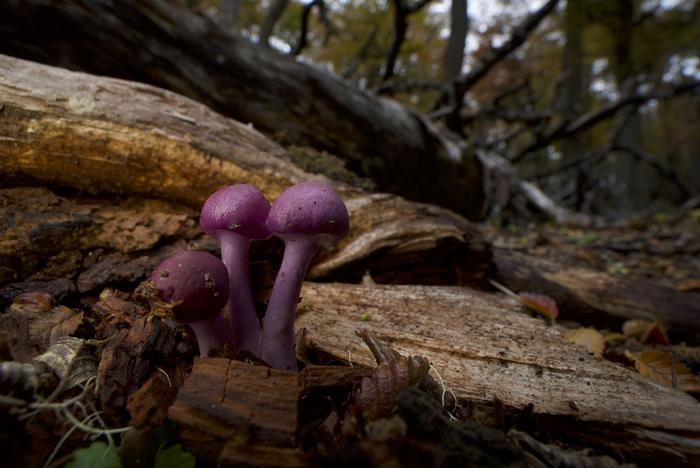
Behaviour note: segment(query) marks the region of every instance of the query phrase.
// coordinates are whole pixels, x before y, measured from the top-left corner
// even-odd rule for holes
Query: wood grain
[[[581,430],[582,424],[598,425],[604,423],[607,429],[595,439],[598,444],[613,445],[612,432],[628,442],[628,448],[634,449],[652,432],[669,435],[647,442],[661,449],[671,449],[686,456],[700,455],[700,403],[686,394],[659,385],[631,370],[589,355],[584,350],[566,342],[560,333],[546,326],[543,321],[518,312],[519,307],[492,295],[463,288],[416,286],[369,286],[305,283],[296,326],[306,328],[311,344],[340,359],[366,365],[373,364],[373,358],[355,332],[368,328],[402,354],[425,356],[462,402],[490,403],[496,398],[509,407],[521,409],[532,403],[534,414],[555,418],[549,423],[554,427],[557,419],[575,421],[568,430]]]

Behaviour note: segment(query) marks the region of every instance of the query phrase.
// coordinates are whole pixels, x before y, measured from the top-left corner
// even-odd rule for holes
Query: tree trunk
[[[370,330],[404,355],[426,357],[449,390],[466,406],[493,403],[496,399],[508,407],[523,411],[530,404],[539,428],[580,443],[584,436],[587,442],[623,455],[627,460],[651,462],[654,457],[673,457],[675,463],[688,463],[700,455],[697,441],[700,436],[700,403],[686,394],[657,384],[633,371],[592,356],[583,349],[566,342],[560,333],[546,326],[543,321],[517,312],[519,308],[492,295],[461,288],[415,286],[369,286],[305,283],[296,328],[305,328],[309,342],[339,360],[350,361],[355,365],[373,365],[374,358],[356,334],[358,330]]]
[[[253,183],[271,200],[293,183],[312,178],[324,178],[306,173],[290,162],[286,151],[250,127],[221,116],[186,98],[151,86],[83,74],[0,56],[0,142],[0,178],[3,186],[36,183],[55,188],[71,188],[83,194],[112,194],[165,199],[197,210],[212,191],[231,183]],[[369,194],[346,184],[327,180],[344,197],[350,213],[351,231],[336,249],[319,254],[309,274],[358,281],[368,269],[378,281],[470,282],[482,278],[490,262],[489,249],[479,231],[464,218],[437,206],[413,203],[389,194]],[[40,235],[62,244],[52,255],[64,250],[88,251],[96,247],[120,250],[118,246],[103,245],[111,237],[99,228],[100,203],[67,207],[62,212],[55,203],[25,203],[21,194],[12,202],[6,197],[3,205],[9,220],[3,229],[15,242],[2,245],[8,269],[24,272],[15,281],[25,280],[35,271],[22,252],[45,258],[52,242],[33,243]],[[25,212],[37,215],[29,224],[17,224],[17,217]],[[87,235],[65,235],[74,228]],[[126,216],[128,226],[140,225]],[[55,220],[46,214],[61,211]]]
[[[267,47],[269,46],[269,40],[272,35],[275,26],[288,6],[289,0],[275,0],[270,7],[260,28],[260,32],[258,40],[258,44]]]
[[[452,0],[450,28],[450,36],[445,51],[443,62],[443,80],[447,83],[452,83],[461,74],[465,53],[464,51],[467,34],[469,28],[468,7],[467,0]]]
[[[180,5],[162,0],[126,0],[118,2],[103,0],[60,0],[48,3],[40,0],[11,0],[0,3],[0,52],[65,67],[155,84],[189,96],[220,112],[298,145],[305,145],[330,152],[346,160],[350,169],[375,180],[381,190],[400,194],[410,199],[435,203],[470,217],[478,217],[483,200],[481,166],[475,158],[461,154],[443,140],[424,119],[395,102],[360,91],[317,67],[297,62],[276,52],[227,35],[212,20],[194,14]]]
[[[638,86],[638,70],[632,56],[632,50],[634,46],[634,24],[635,4],[634,0],[621,0],[612,19],[614,51],[614,70],[618,89],[622,95],[636,93]],[[617,152],[616,157],[616,176],[618,189],[622,194],[622,210],[640,211],[648,208],[652,200],[653,187],[656,183],[656,178],[649,165],[639,160],[627,152]],[[621,146],[634,149],[641,149],[643,141],[641,117],[636,106],[628,109],[619,116],[622,127],[618,141]]]
[[[589,5],[584,1],[569,1],[566,5],[564,25],[564,30],[566,41],[562,51],[562,77],[557,90],[558,92],[556,107],[564,120],[571,121],[587,110],[588,82],[588,71],[584,59],[584,35],[586,23],[586,10]],[[590,146],[582,135],[575,135],[570,139],[565,140],[560,144],[563,155],[558,164],[563,167],[571,162],[583,157],[585,148]],[[580,211],[584,203],[583,196],[583,191],[586,180],[586,175],[582,169],[578,169],[574,178],[569,176],[562,179],[560,187],[573,179],[575,186],[575,197],[573,205],[573,210]]]

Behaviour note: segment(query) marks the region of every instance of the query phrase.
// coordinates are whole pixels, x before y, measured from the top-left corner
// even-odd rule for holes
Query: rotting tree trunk
[[[372,365],[375,360],[356,333],[364,329],[370,330],[402,354],[425,356],[441,376],[447,389],[452,390],[463,403],[489,404],[498,398],[506,407],[523,410],[530,404],[539,428],[576,441],[584,436],[594,445],[620,454],[630,461],[645,462],[660,461],[690,464],[700,456],[700,403],[686,394],[657,384],[633,371],[589,355],[584,349],[565,342],[560,333],[546,326],[544,322],[515,311],[517,307],[492,295],[461,288],[415,286],[369,286],[306,283],[303,288],[296,328],[305,327],[310,345],[340,360],[351,359],[354,364]]]
[[[399,104],[356,89],[344,81],[320,69],[230,36],[211,20],[193,13],[178,4],[161,0],[124,0],[117,2],[102,0],[62,0],[47,2],[36,0],[10,0],[0,2],[0,52],[62,67],[149,83],[173,90],[197,100],[217,111],[295,144],[327,151],[346,160],[350,169],[375,180],[380,190],[399,194],[410,199],[438,204],[471,218],[478,217],[483,202],[481,165],[475,157],[460,154],[433,130],[428,122]]]
[[[146,85],[77,73],[7,57],[0,57],[0,175],[3,185],[38,184],[54,188],[70,188],[85,194],[112,194],[163,199],[197,209],[214,190],[231,183],[252,183],[273,200],[282,190],[302,180],[319,177],[302,171],[288,160],[283,149],[250,127],[220,116],[202,105],[176,94]],[[490,262],[489,248],[477,228],[461,217],[445,209],[430,205],[409,202],[393,195],[367,193],[348,185],[328,180],[346,201],[351,216],[351,231],[335,250],[320,254],[310,272],[311,276],[357,280],[368,270],[380,281],[474,282],[482,278]],[[67,217],[79,224],[101,223],[73,213]],[[60,237],[61,224],[43,223],[45,229]],[[6,201],[7,212],[32,211],[31,205],[19,208]],[[22,253],[8,246],[6,254],[17,264]],[[87,252],[91,247],[89,239],[79,239],[84,245],[75,249]],[[28,230],[25,234],[27,248],[34,249],[29,241],[32,235]],[[70,210],[92,210],[79,206]]]
[[[604,273],[582,268],[568,268],[540,258],[503,249],[494,249],[494,274],[497,280],[517,292],[526,291],[547,294],[556,300],[562,313],[561,318],[604,327],[617,328],[626,320],[640,318],[661,321],[674,338],[697,343],[700,339],[700,293],[681,292],[655,284],[651,281],[620,278]]]

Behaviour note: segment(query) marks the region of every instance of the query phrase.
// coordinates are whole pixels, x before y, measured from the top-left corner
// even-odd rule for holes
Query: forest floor
[[[222,466],[355,466],[616,466],[627,461],[617,454],[562,439],[541,429],[528,410],[514,411],[495,401],[488,405],[461,407],[420,357],[399,356],[375,337],[363,336],[380,366],[376,369],[348,366],[304,346],[304,336],[299,336],[298,356],[304,364],[299,376],[268,369],[253,358],[225,350],[216,357],[194,360],[192,335],[149,305],[148,286],[127,291],[105,290],[98,296],[73,300],[74,307],[61,306],[45,293],[26,293],[17,297],[0,322],[3,355],[16,361],[3,362],[0,374],[2,427],[0,439],[8,449],[6,459],[27,466],[64,466],[125,466],[192,467],[217,463]],[[499,229],[487,224],[481,227],[494,247],[557,261],[560,265],[587,268],[630,279],[645,279],[684,292],[700,292],[700,209],[673,216],[661,216],[617,227],[584,230],[541,225],[520,229]],[[672,343],[662,323],[630,319],[617,331],[563,320],[552,325],[589,352],[639,372],[656,382],[698,395],[700,391],[700,343]],[[236,407],[205,410],[233,397]],[[269,402],[267,410],[257,407],[262,399]]]
[[[541,224],[522,229],[517,228],[505,229],[486,224],[481,226],[494,247],[522,251],[535,256],[554,260],[565,266],[590,268],[623,278],[652,280],[659,284],[682,291],[700,291],[700,208],[673,215],[660,214],[655,216],[628,222],[621,226],[591,229],[559,227],[551,224]]]

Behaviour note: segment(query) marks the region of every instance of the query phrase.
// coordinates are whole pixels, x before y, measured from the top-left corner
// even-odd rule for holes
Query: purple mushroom
[[[176,319],[189,325],[193,330],[197,339],[201,355],[206,356],[211,348],[221,348],[231,337],[227,326],[220,313],[225,305],[229,295],[228,275],[225,267],[219,259],[209,253],[198,251],[183,251],[164,260],[154,271],[151,277],[161,299],[174,304],[173,311]]]
[[[347,233],[349,226],[348,211],[341,198],[329,187],[317,182],[303,182],[284,191],[272,205],[267,220],[267,225],[271,233],[282,239],[285,244],[283,260],[276,278],[263,323],[261,357],[274,368],[297,370],[294,346],[294,317],[302,283],[310,262],[320,245],[335,243]]]
[[[261,327],[255,309],[250,286],[248,259],[250,241],[268,238],[270,233],[266,226],[266,221],[270,207],[269,203],[258,189],[251,185],[237,184],[220,189],[209,197],[202,208],[200,216],[200,225],[205,232],[219,239],[221,247],[221,258],[228,271],[230,295],[229,300],[229,318],[232,330],[232,343],[238,349],[244,349],[259,355]]]

